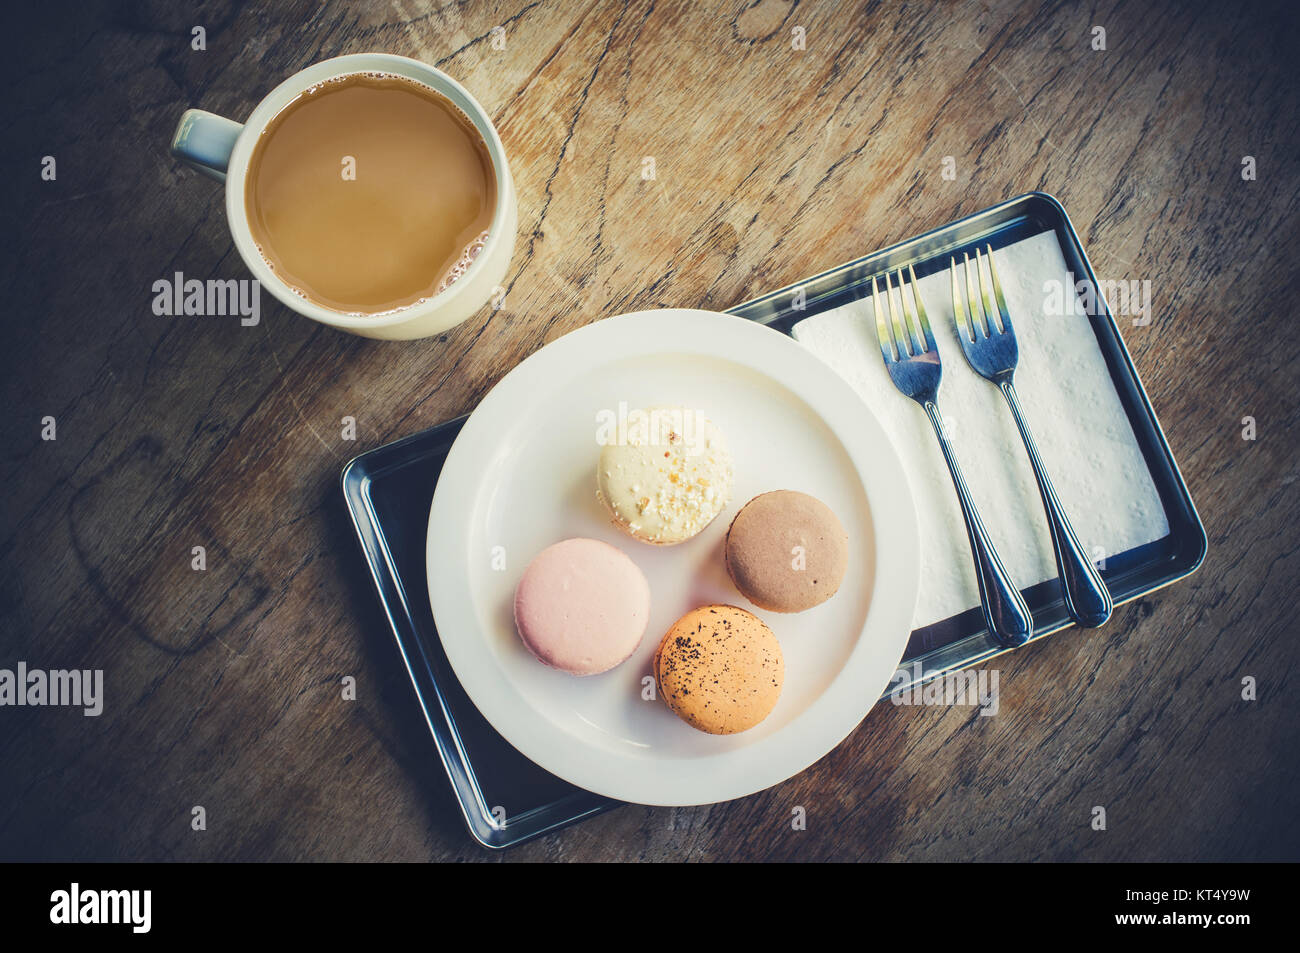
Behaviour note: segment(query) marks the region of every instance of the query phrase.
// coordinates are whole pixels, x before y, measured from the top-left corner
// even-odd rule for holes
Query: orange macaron
[[[689,612],[676,621],[663,638],[654,658],[654,672],[660,696],[674,713],[694,727],[710,734],[733,734],[750,729],[765,719],[775,707],[782,689],[784,673],[783,655],[777,638],[761,619],[744,609],[727,605],[705,605]]]

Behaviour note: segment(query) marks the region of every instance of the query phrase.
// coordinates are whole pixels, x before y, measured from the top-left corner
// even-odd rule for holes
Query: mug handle
[[[191,108],[183,114],[177,127],[170,148],[172,154],[200,172],[218,181],[224,182],[230,156],[243,125],[212,113]]]

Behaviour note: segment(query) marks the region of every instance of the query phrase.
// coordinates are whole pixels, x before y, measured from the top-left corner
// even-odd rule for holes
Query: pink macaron
[[[592,675],[606,672],[629,658],[638,646],[647,627],[650,601],[649,585],[643,573],[626,554],[605,542],[584,538],[573,538],[551,545],[535,557],[524,572],[515,592],[514,619],[523,644],[543,663],[574,675]]]

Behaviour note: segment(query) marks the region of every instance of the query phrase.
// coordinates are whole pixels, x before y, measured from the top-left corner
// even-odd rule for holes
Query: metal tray
[[[461,689],[443,652],[428,603],[425,570],[426,522],[436,482],[447,453],[466,418],[462,417],[362,454],[347,464],[340,479],[344,498],[404,663],[472,835],[485,847],[506,848],[615,807],[620,803],[575,787],[528,761],[493,730]],[[995,250],[1044,231],[1055,231],[1069,270],[1097,286],[1097,279],[1065,210],[1052,196],[1035,191],[730,309],[732,313],[788,333],[798,321],[865,296],[872,277],[911,264],[919,277],[944,269],[948,255],[990,243]],[[1208,539],[1109,308],[1102,301],[1090,323],[1162,501],[1171,532],[1165,538],[1108,558],[1103,576],[1117,606],[1193,573],[1204,558]],[[891,690],[907,688],[1006,652],[990,639],[977,608],[913,632]],[[1035,622],[1034,640],[1070,625],[1056,580],[1023,590]],[[530,805],[498,823],[492,808],[501,803]]]

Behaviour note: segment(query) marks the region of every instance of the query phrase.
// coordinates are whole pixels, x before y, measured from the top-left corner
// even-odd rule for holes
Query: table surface
[[[1297,22],[1284,5],[977,4],[683,3],[208,3],[201,15],[158,1],[32,21],[7,79],[6,213],[3,463],[7,491],[0,528],[0,667],[103,669],[106,703],[97,719],[66,708],[0,708],[0,856],[70,859],[613,860],[635,859],[1056,860],[1300,859],[1300,731],[1286,692],[1297,686],[1297,340],[1285,302],[1299,295]],[[969,708],[877,706],[842,745],[808,771],[754,797],[695,809],[628,806],[503,854],[482,851],[468,838],[339,504],[338,471],[354,454],[468,411],[505,372],[545,343],[605,315],[666,305],[721,309],[1031,189],[1053,192],[1070,212],[1100,277],[1151,281],[1152,323],[1122,331],[1209,532],[1209,558],[1194,577],[1121,608],[1101,632],[1066,631],[1000,660],[1000,715],[981,719]],[[326,56],[377,49],[414,56],[452,73],[488,108],[508,149],[521,218],[504,304],[430,341],[373,343],[311,324],[264,296],[263,319],[154,316],[152,284],[162,277],[245,278],[228,233],[220,188],[169,158],[166,145],[184,107],[240,118],[281,78]],[[57,159],[55,180],[40,177],[43,155]],[[43,417],[54,417],[57,440],[41,439]],[[356,678],[356,700],[342,699],[343,677]],[[194,26],[206,29],[206,50],[192,49]],[[206,570],[192,569],[194,546],[205,547]]]

